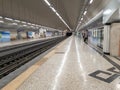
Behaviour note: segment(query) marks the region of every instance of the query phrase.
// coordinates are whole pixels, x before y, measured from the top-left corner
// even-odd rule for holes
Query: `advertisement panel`
[[[48,31],[46,33],[46,37],[51,37],[53,33]]]
[[[9,42],[10,40],[10,32],[8,31],[0,31],[0,42]]]
[[[28,31],[30,32],[26,33],[28,34],[28,38],[34,38],[35,36],[35,32]]]

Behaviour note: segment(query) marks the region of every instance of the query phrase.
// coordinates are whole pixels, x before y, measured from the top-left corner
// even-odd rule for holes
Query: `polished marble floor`
[[[54,50],[54,54],[53,54],[48,58],[47,58],[46,62],[41,65],[38,69],[17,88],[17,90],[120,90],[120,83],[119,70],[115,70],[114,66],[107,61],[103,56],[99,54],[94,50],[80,40],[78,37],[72,36],[64,41],[60,47],[58,47]],[[106,70],[110,68],[114,68],[113,70],[109,71]],[[97,74],[96,75],[96,70],[99,73]],[[118,72],[117,75],[114,71]]]

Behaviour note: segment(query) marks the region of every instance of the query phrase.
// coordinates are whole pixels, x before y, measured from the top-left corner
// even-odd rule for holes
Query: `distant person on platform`
[[[83,40],[86,44],[88,41],[88,31],[86,29],[82,34]]]

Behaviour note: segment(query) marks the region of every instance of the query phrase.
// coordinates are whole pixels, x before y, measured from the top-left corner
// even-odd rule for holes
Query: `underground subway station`
[[[120,0],[0,0],[0,90],[120,90],[120,23]]]

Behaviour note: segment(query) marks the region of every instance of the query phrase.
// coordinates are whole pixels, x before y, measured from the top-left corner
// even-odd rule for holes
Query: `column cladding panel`
[[[110,52],[110,25],[105,25],[104,28],[104,35],[103,48],[103,52],[109,54]]]
[[[114,23],[111,25],[111,29],[110,36],[111,34],[110,45],[110,52],[112,56],[119,56],[119,51],[120,53],[119,49],[120,51],[120,23]]]

